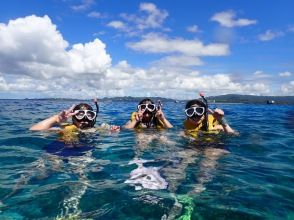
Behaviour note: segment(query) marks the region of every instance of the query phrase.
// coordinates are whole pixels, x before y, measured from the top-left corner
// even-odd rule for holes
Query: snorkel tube
[[[203,92],[199,92],[199,94],[203,101],[205,105],[205,127],[204,127],[207,132],[209,128],[208,113],[208,102],[206,98],[205,99],[204,94]]]
[[[157,105],[156,109],[157,111],[162,109],[162,105],[163,106],[160,100],[157,101]]]
[[[97,98],[95,98],[94,101],[96,108],[96,116],[94,120],[94,125],[96,123],[96,119],[98,115],[99,111],[99,107]]]

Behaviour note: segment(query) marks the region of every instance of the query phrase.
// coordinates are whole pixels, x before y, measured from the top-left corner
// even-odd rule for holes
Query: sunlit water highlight
[[[163,103],[165,114],[175,126],[175,128],[157,133],[150,131],[142,133],[123,130],[119,133],[99,133],[82,135],[79,142],[86,148],[80,149],[65,157],[51,149],[58,148],[58,135],[52,132],[31,132],[27,129],[33,124],[72,105],[74,101],[22,100],[0,100],[1,108],[0,113],[0,169],[0,219],[146,219],[170,219],[188,217],[192,219],[294,219],[294,206],[293,202],[294,194],[293,186],[294,178],[293,158],[294,128],[294,107],[273,105],[224,105],[212,106],[224,109],[228,120],[234,129],[240,132],[240,136],[232,137],[221,135],[202,139],[192,143],[180,135],[184,118],[183,108],[185,103]],[[130,113],[134,111],[137,103],[133,102],[108,102],[101,103],[97,125],[105,122],[118,125],[124,124],[130,117]],[[140,176],[140,169],[144,169],[145,174]]]

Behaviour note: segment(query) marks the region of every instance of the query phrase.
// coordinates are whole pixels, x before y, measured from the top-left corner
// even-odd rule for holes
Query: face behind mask
[[[143,113],[142,123],[151,123],[154,116],[156,112],[156,106],[152,100],[150,99],[145,99],[141,100],[137,107],[138,111],[144,112]]]
[[[94,127],[96,121],[97,113],[93,111],[93,108],[89,105],[85,103],[82,103],[78,105],[73,109],[74,113],[76,111],[78,111],[77,114],[72,117],[73,123],[76,126],[81,129],[86,129]]]

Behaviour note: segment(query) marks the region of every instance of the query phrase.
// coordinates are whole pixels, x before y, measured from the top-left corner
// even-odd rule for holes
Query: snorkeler
[[[173,127],[171,123],[167,120],[162,110],[162,106],[159,100],[157,107],[151,99],[146,98],[140,101],[137,107],[137,111],[132,113],[131,118],[131,120],[123,127],[128,129],[139,128],[171,128]]]
[[[64,196],[60,212],[56,219],[78,219],[81,212],[79,206],[81,198],[85,193],[89,184],[89,181],[87,177],[87,167],[91,164],[95,163],[95,160],[92,156],[92,151],[96,147],[89,145],[89,136],[83,133],[102,131],[119,131],[121,127],[104,123],[96,128],[95,125],[99,109],[97,99],[94,99],[96,107],[96,112],[89,104],[83,103],[79,104],[50,117],[32,126],[29,130],[36,131],[40,131],[53,130],[55,125],[58,125],[61,130],[58,130],[60,135],[59,140],[53,142],[43,147],[47,151],[39,159],[32,164],[33,170],[35,170],[36,174],[44,173],[44,178],[51,173],[62,172],[74,174],[78,180],[70,184],[70,193]],[[30,172],[24,177],[29,180],[34,174]],[[71,118],[73,123],[66,123]],[[18,189],[13,192],[14,194]]]
[[[185,112],[187,117],[184,122],[184,126],[186,134],[196,137],[197,133],[201,131],[212,133],[214,132],[217,133],[221,131],[230,134],[234,134],[238,133],[231,128],[227,122],[224,117],[224,111],[220,109],[216,108],[214,111],[208,108],[207,100],[203,97],[205,96],[201,94],[203,100],[195,99],[188,101],[185,108]]]
[[[166,219],[191,219],[195,205],[193,201],[194,200],[194,196],[202,192],[206,189],[205,185],[212,180],[215,174],[218,159],[224,155],[229,153],[218,139],[219,137],[215,135],[215,137],[205,134],[216,134],[223,132],[230,134],[238,134],[229,125],[225,119],[223,110],[219,109],[212,110],[208,108],[208,104],[202,92],[200,95],[203,100],[195,99],[186,102],[185,113],[187,117],[184,123],[185,134],[190,138],[191,138],[188,144],[189,147],[180,149],[176,152],[177,157],[173,161],[173,167],[165,167],[161,170],[164,172],[166,179],[169,184],[169,190],[174,194],[175,202],[166,217]],[[186,170],[189,165],[195,163],[199,163],[199,169],[196,175],[197,183],[191,185],[191,189],[185,195],[177,195],[177,191],[181,182],[186,179]],[[200,136],[201,132],[204,136]]]
[[[146,166],[145,167],[145,163],[152,162],[141,158],[142,154],[148,147],[150,143],[156,140],[162,144],[168,145],[170,142],[167,137],[163,135],[163,132],[155,132],[151,129],[145,129],[148,128],[171,128],[173,127],[170,122],[166,119],[162,110],[162,105],[159,100],[157,107],[151,99],[146,98],[140,101],[137,107],[137,111],[132,113],[131,120],[123,127],[129,129],[138,129],[136,133],[136,137],[135,156],[133,160],[128,164],[136,164],[138,167],[131,172],[129,179],[126,180],[125,183],[135,186],[136,191],[144,188],[147,189],[155,189],[153,190],[166,189],[168,184],[160,174],[158,167]]]
[[[29,130],[35,131],[39,131],[51,129],[53,126],[58,125],[63,128],[64,131],[78,132],[79,131],[83,132],[88,131],[93,132],[99,129],[104,129],[114,131],[120,131],[120,126],[110,125],[103,123],[100,127],[96,128],[94,126],[99,112],[99,108],[97,99],[94,100],[96,107],[96,111],[89,105],[85,103],[81,103],[66,110],[61,111],[60,113],[52,116],[32,126]],[[64,124],[70,118],[72,118],[72,125]]]

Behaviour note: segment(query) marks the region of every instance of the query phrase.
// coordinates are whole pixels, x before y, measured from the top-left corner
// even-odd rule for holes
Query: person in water
[[[57,217],[57,219],[80,219],[79,215],[81,212],[79,205],[81,199],[85,193],[89,184],[87,166],[96,162],[95,158],[92,155],[92,151],[96,147],[89,145],[88,139],[88,135],[82,134],[86,132],[105,131],[119,131],[120,127],[103,123],[101,126],[95,127],[96,120],[99,110],[98,101],[95,98],[96,112],[88,103],[81,103],[48,118],[32,126],[29,130],[36,131],[53,130],[53,126],[57,125],[61,128],[59,141],[54,141],[43,148],[47,151],[39,159],[32,164],[32,168],[36,173],[36,174],[28,172],[23,179],[29,181],[33,175],[39,176],[39,172],[43,174],[39,179],[44,178],[52,172],[63,172],[75,175],[78,180],[72,183],[69,187],[70,192],[64,196],[61,206],[60,214]],[[73,123],[66,123],[71,117]],[[16,189],[10,194],[12,195],[18,190]],[[98,167],[99,163],[95,166]]]
[[[109,125],[104,123],[99,127],[95,128],[96,119],[99,111],[99,108],[97,99],[94,100],[96,107],[96,111],[94,111],[92,107],[86,103],[81,103],[77,105],[71,107],[70,109],[61,111],[60,113],[52,116],[32,126],[30,130],[34,131],[38,131],[47,130],[51,129],[53,126],[58,125],[63,129],[63,133],[67,133],[67,131],[72,132],[87,132],[85,131],[93,132],[99,129],[104,129],[114,131],[119,131],[121,127],[113,125]],[[65,124],[69,118],[72,118],[72,124]]]
[[[185,110],[186,118],[184,122],[185,137],[189,137],[188,147],[179,149],[177,151],[173,151],[177,155],[176,158],[170,159],[166,161],[173,161],[172,166],[167,166],[162,168],[162,172],[165,174],[165,178],[169,185],[168,189],[174,194],[175,202],[169,211],[167,219],[191,219],[193,210],[195,206],[193,201],[195,197],[194,196],[206,190],[206,184],[213,180],[217,167],[219,158],[229,153],[224,147],[222,142],[217,135],[206,135],[209,134],[216,134],[222,132],[229,134],[238,134],[230,126],[224,118],[224,111],[217,108],[214,111],[208,108],[207,101],[202,93],[199,93],[203,100],[195,99],[191,100],[186,103]],[[183,195],[177,195],[177,192],[182,182],[186,180],[187,176],[187,168],[191,165],[197,163],[198,165],[198,170],[195,174],[196,184],[191,184],[189,191]],[[198,134],[203,133],[203,136]]]
[[[171,123],[167,120],[162,110],[162,106],[160,102],[156,107],[155,103],[150,99],[147,98],[140,101],[137,107],[137,111],[132,113],[131,118],[131,120],[123,127],[128,129],[139,128],[171,128],[173,127]]]
[[[214,110],[209,109],[206,102],[198,99],[194,99],[187,102],[186,105],[185,109],[185,113],[187,117],[185,121],[184,122],[185,133],[192,136],[196,136],[200,132],[218,133],[222,131],[229,134],[236,134],[236,133],[230,126],[227,122],[224,117],[224,111],[221,109],[217,108],[213,111]]]
[[[137,107],[137,111],[131,114],[131,119],[124,127],[128,129],[136,129],[136,138],[135,155],[134,159],[129,162],[129,164],[135,164],[139,167],[131,171],[129,179],[124,182],[128,184],[135,187],[136,190],[147,189],[159,190],[160,189],[166,189],[168,184],[160,174],[158,167],[148,166],[144,164],[152,161],[141,158],[151,142],[154,140],[156,140],[162,144],[168,144],[168,140],[164,133],[163,129],[157,132],[152,129],[147,128],[171,128],[173,127],[170,122],[166,119],[164,114],[162,110],[162,105],[159,100],[157,107],[151,99],[146,98],[140,101]]]

